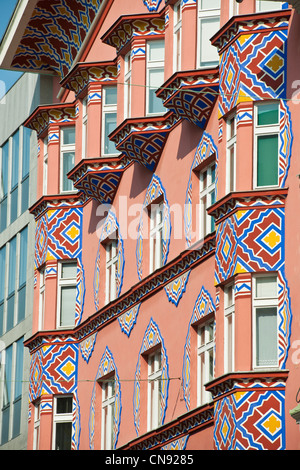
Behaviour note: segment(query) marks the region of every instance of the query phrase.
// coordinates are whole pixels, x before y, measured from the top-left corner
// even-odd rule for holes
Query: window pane
[[[117,153],[116,147],[114,142],[110,141],[109,137],[108,139],[109,134],[115,130],[117,122],[117,113],[107,113],[105,114],[104,131],[105,134],[104,139],[104,147],[105,154],[113,154]]]
[[[261,277],[256,279],[256,297],[261,298],[271,297],[276,298],[277,296],[277,277],[275,276],[272,276],[268,277]]]
[[[15,237],[10,241],[9,246],[9,265],[8,286],[8,295],[10,295],[15,289],[15,284],[16,264],[16,237]]]
[[[3,199],[0,205],[0,232],[1,232],[6,229],[7,225],[7,197],[4,199]]]
[[[72,397],[61,397],[57,398],[57,407],[56,412],[57,414],[61,414],[72,413]]]
[[[71,450],[72,428],[72,424],[71,422],[68,422],[64,423],[56,423],[56,435],[55,450]]]
[[[61,277],[64,279],[76,279],[77,273],[77,263],[63,263],[61,267]]]
[[[258,11],[262,12],[265,11],[278,10],[282,9],[282,2],[272,1],[267,1],[261,0],[257,2],[258,4],[257,12]]]
[[[272,366],[277,365],[277,307],[270,307],[268,308],[257,308],[256,311],[256,365],[261,366]]]
[[[14,311],[15,299],[15,295],[14,293],[10,295],[7,300],[7,315],[6,331],[8,331],[12,329],[14,325]]]
[[[113,86],[111,87],[105,87],[105,94],[104,92],[105,98],[105,105],[116,105],[117,103],[117,87]]]
[[[26,283],[20,290],[19,288],[18,297],[18,323],[19,323],[24,320],[25,316],[26,302]]]
[[[20,234],[20,256],[19,277],[19,287],[26,283],[27,269],[27,249],[28,231],[27,226]]]
[[[216,47],[212,46],[210,40],[213,35],[218,31],[220,26],[220,22],[219,18],[210,18],[208,19],[202,19],[200,22],[200,65],[204,66],[208,65],[217,64],[219,60],[218,52]]]
[[[2,411],[2,433],[1,443],[2,445],[8,442],[9,432],[9,421],[10,411],[10,407],[8,407]]]
[[[29,174],[30,151],[30,142],[31,130],[27,128],[23,127],[23,144],[22,173],[22,178]]]
[[[23,337],[17,341],[16,346],[16,360],[15,381],[15,390],[14,399],[15,399],[19,398],[22,394],[22,390],[23,370],[23,358],[24,348],[23,341],[24,341]]]
[[[21,414],[21,410],[22,400],[20,397],[18,400],[14,402],[13,407],[13,429],[12,438],[14,438],[20,434]]]
[[[60,326],[73,326],[75,321],[75,316],[76,294],[76,287],[70,286],[61,288],[61,315]]]
[[[279,108],[278,103],[268,103],[270,104],[265,104],[257,107],[258,113],[257,120],[258,118],[258,125],[266,125],[277,124],[279,120]]]
[[[74,166],[75,156],[74,152],[64,152],[63,155],[63,191],[69,191],[73,190],[73,182],[67,178],[67,174],[71,171]]]
[[[164,61],[164,41],[152,41],[150,42],[149,43],[149,56],[148,60],[151,61]]]
[[[21,213],[23,213],[28,209],[29,205],[29,176],[22,181],[21,192]]]
[[[64,145],[75,144],[75,126],[71,126],[73,127],[69,127],[65,128],[62,130],[63,134],[63,143]]]
[[[6,142],[4,146],[2,148],[2,164],[1,179],[0,194],[0,198],[5,197],[3,196],[7,195],[8,189],[8,167],[9,147],[9,142]]]
[[[5,290],[5,268],[6,262],[5,264],[6,256],[6,246],[3,246],[0,250],[0,274],[1,272],[0,281],[0,302],[4,300]]]
[[[4,335],[3,334],[3,328],[4,312],[4,302],[1,302],[0,305],[0,336]],[[1,354],[0,356],[1,358]]]
[[[19,162],[19,131],[18,131],[13,135],[12,142],[12,173],[11,188],[14,188],[18,183]]]
[[[278,184],[278,135],[266,135],[258,137],[257,142],[257,186],[269,186]]]
[[[11,208],[10,223],[14,222],[17,218],[18,210],[18,186],[16,186],[14,190],[11,193]]]
[[[5,354],[5,363],[4,380],[3,401],[3,406],[4,406],[8,405],[11,401],[11,390],[12,368],[12,345],[6,349]]]
[[[220,9],[220,0],[201,0],[201,9]]]
[[[160,113],[165,111],[162,100],[156,96],[155,92],[162,84],[164,80],[164,73],[163,69],[152,69],[154,70],[149,70],[149,106],[148,104],[149,109],[149,113]]]

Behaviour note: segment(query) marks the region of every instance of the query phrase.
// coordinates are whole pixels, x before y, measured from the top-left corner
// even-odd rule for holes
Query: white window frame
[[[40,418],[41,404],[39,399],[34,405],[34,424],[33,443],[33,450],[39,450],[40,432]]]
[[[63,193],[72,193],[76,192],[76,190],[73,185],[73,182],[72,185],[72,189],[65,190],[63,187],[63,183],[64,179],[63,169],[64,165],[63,164],[64,153],[69,153],[74,152],[74,164],[75,162],[75,142],[71,144],[64,144],[63,141],[63,133],[67,128],[74,127],[75,129],[75,126],[63,126],[65,127],[61,127],[60,132],[60,192]]]
[[[200,220],[200,239],[204,238],[207,235],[211,232],[212,216],[207,213],[207,209],[214,203],[215,195],[215,178],[213,181],[213,173],[215,176],[216,166],[215,162],[214,162],[202,169],[199,174],[199,189],[200,187],[199,196],[199,206],[200,214],[199,212]],[[204,174],[206,171],[207,177],[206,175],[207,183],[204,187]],[[206,198],[206,204],[204,201]]]
[[[203,405],[211,400],[211,393],[205,390],[205,384],[209,382],[213,378],[209,376],[209,368],[211,353],[213,356],[213,362],[214,360],[214,321],[213,319],[203,323],[199,324],[197,327],[197,376],[198,377],[197,384],[197,402],[198,406]],[[201,343],[201,331],[204,331],[204,341],[205,342]],[[202,357],[204,357],[204,369],[202,369]]]
[[[260,136],[277,135],[278,137],[278,153],[277,157],[278,165],[279,170],[279,153],[280,143],[279,137],[280,127],[280,112],[278,108],[278,123],[266,125],[258,125],[258,108],[268,104],[268,101],[264,101],[261,103],[256,103],[254,106],[254,155],[253,162],[254,160],[253,177],[253,185],[254,189],[269,188],[277,188],[279,184],[279,171],[277,175],[277,184],[273,185],[269,185],[259,186],[257,183],[258,172],[257,171],[257,159],[258,155],[257,154],[258,148],[257,141]],[[279,107],[279,102],[274,101],[278,103],[278,107]]]
[[[163,229],[164,207],[164,203],[162,200],[160,203],[152,204],[149,209],[150,213],[150,273],[154,272],[157,269],[161,268],[163,259],[162,255],[163,235]]]
[[[113,450],[114,428],[114,421],[115,399],[115,374],[111,377],[106,379],[101,380],[102,396],[101,421],[101,450]]]
[[[40,279],[39,288],[39,309],[38,330],[42,331],[44,327],[44,323],[45,303],[45,268],[43,267],[39,272]]]
[[[106,101],[106,93],[107,89],[113,87],[111,86],[103,86],[102,89],[102,155],[108,156],[117,155],[119,153],[116,149],[116,152],[112,153],[106,153],[105,150],[105,142],[106,134],[105,119],[106,115],[113,114],[117,114],[117,103],[113,104],[107,104]],[[117,89],[117,86],[113,85],[114,88]]]
[[[43,195],[47,195],[48,183],[48,135],[43,141]]]
[[[161,349],[159,349],[154,352],[148,355],[147,359],[148,365],[148,386],[147,427],[148,431],[155,429],[161,425],[161,380],[162,375],[161,360]]]
[[[76,259],[72,260],[62,261],[58,262],[58,284],[57,307],[57,328],[60,329],[74,328],[74,323],[70,325],[62,325],[61,322],[61,292],[64,287],[72,287],[76,289],[77,283],[77,275],[73,278],[62,278],[62,269],[63,265],[72,264],[77,264],[77,260]],[[75,310],[74,311],[74,319],[75,317]],[[77,274],[77,269],[76,272]],[[75,305],[74,308],[75,309]]]
[[[124,57],[124,119],[130,118],[131,116],[131,74],[132,64],[131,51],[129,51]]]
[[[181,58],[182,44],[182,4],[181,0],[179,0],[174,6],[174,11],[173,9],[174,14],[173,19],[174,17],[173,36],[173,72],[180,71],[181,69]]]
[[[218,64],[218,60],[214,61],[211,61],[211,65],[203,64],[203,61],[201,61],[201,21],[206,20],[220,18],[221,8],[205,9],[201,9],[201,0],[197,0],[197,11],[198,9],[197,18],[197,68],[206,67],[214,67]],[[215,46],[211,45],[211,47],[216,49]]]
[[[87,156],[87,135],[88,115],[88,97],[85,97],[82,101],[82,157],[84,160]]]
[[[272,5],[272,7],[268,6],[274,3],[276,2],[269,2],[269,1],[264,2],[262,3],[266,3],[266,8],[262,8],[261,10],[262,2],[261,0],[256,0],[256,12],[263,12],[280,10],[282,9],[282,5],[286,2],[277,2],[275,3],[278,5]]]
[[[116,279],[118,263],[118,241],[119,240],[116,239],[105,242],[106,256],[106,304],[116,299],[117,284]]]
[[[55,450],[56,434],[56,424],[61,423],[66,423],[73,422],[73,395],[60,395],[58,396],[54,396],[53,399],[54,400],[53,407],[53,424],[52,445],[52,450]],[[72,396],[72,411],[69,413],[57,413],[57,401],[61,398],[71,398]]]
[[[232,114],[226,121],[226,136],[227,140],[226,147],[226,193],[234,192],[236,189],[236,114]],[[233,128],[231,127],[233,122]]]
[[[147,46],[146,69],[146,116],[157,115],[162,115],[165,113],[165,109],[159,112],[155,112],[153,113],[149,111],[150,100],[149,97],[151,88],[150,85],[150,72],[154,70],[163,71],[164,73],[165,57],[165,43],[164,39],[159,39],[155,41],[157,42],[155,43],[160,42],[163,44],[164,50],[164,59],[162,60],[150,60],[150,50],[151,46],[154,41],[147,41]]]
[[[229,7],[229,19],[234,16],[240,15],[239,14],[239,5],[236,0],[230,0]]]
[[[234,283],[225,286],[224,289],[224,373],[231,372],[235,370],[235,290]]]
[[[254,275],[252,279],[252,307],[253,313],[252,317],[253,339],[253,369],[271,369],[278,368],[278,310],[278,279],[276,273],[269,273],[267,274],[262,274]],[[277,359],[276,364],[262,365],[257,365],[257,355],[256,351],[257,343],[257,333],[256,322],[257,312],[261,308],[277,308],[277,319],[276,328],[277,336],[276,343],[277,355]],[[258,279],[266,279],[268,278],[276,278],[276,285],[277,295],[273,296],[256,297],[256,287]]]

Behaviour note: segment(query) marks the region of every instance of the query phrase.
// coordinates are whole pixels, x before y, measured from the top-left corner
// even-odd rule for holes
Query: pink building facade
[[[299,430],[295,413],[299,383],[299,251],[298,247],[299,167],[297,159],[300,142],[295,130],[299,112],[297,93],[300,19],[296,9],[282,2],[228,1],[94,0],[33,1],[28,3],[11,42],[15,52],[2,63],[18,70],[56,74],[58,83],[52,104],[38,107],[24,124],[38,133],[37,167],[38,171],[37,200],[31,211],[36,219],[33,323],[32,336],[26,343],[31,355],[29,394],[28,449],[214,450],[260,450],[300,449]]]

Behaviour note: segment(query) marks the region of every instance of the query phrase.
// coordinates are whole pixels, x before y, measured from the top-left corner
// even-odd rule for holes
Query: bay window
[[[224,287],[224,373],[234,371],[234,354],[235,350],[234,345],[234,310],[235,306],[234,287],[234,283]]]
[[[147,90],[146,101],[146,114],[160,114],[166,112],[161,99],[157,97],[155,93],[158,88],[163,84],[164,80],[164,57],[165,53],[164,40],[147,41],[147,81],[146,86]]]
[[[159,349],[153,353],[148,355],[148,430],[154,429],[161,425],[161,408],[160,404],[161,400],[161,373],[162,375],[161,366],[161,350]]]
[[[58,327],[73,327],[75,322],[76,289],[77,266],[77,262],[60,262],[58,265]]]
[[[67,178],[67,174],[73,169],[75,162],[75,126],[71,126],[69,127],[65,127],[61,129],[61,188],[61,192],[69,192],[74,190],[73,182]]]
[[[53,427],[52,446],[52,450],[71,450],[72,444],[72,430],[73,408],[73,396],[63,395],[61,396],[54,397]]]
[[[102,391],[102,403],[101,436],[101,450],[112,450],[114,443],[114,425],[115,403],[115,376],[113,376],[101,381]]]
[[[102,155],[114,155],[118,153],[115,146],[115,143],[111,141],[108,137],[110,133],[114,131],[117,125],[117,86],[106,86],[102,88]]]
[[[277,101],[271,102],[258,103],[255,107],[254,144],[254,184],[255,188],[262,187],[278,186],[279,176],[279,105]]]
[[[271,275],[258,275],[253,277],[253,340],[254,338],[253,351],[254,356],[253,359],[254,367],[277,367],[278,363],[278,333],[277,318],[278,300],[277,277],[274,273]]]
[[[220,29],[220,0],[198,0],[198,50],[197,67],[212,67],[218,65],[219,59],[217,48],[210,43],[211,37]]]
[[[227,142],[226,151],[227,155],[226,160],[226,194],[235,191],[236,187],[236,118],[233,114],[227,121],[227,126],[226,124],[227,132]]]
[[[200,238],[203,238],[210,233],[214,231],[215,228],[214,219],[212,216],[208,215],[207,210],[215,201],[215,162],[214,164],[209,165],[200,171],[200,234]]]
[[[198,401],[198,405],[202,405],[210,401],[211,393],[205,390],[205,384],[213,379],[214,375],[214,321],[212,320],[204,324],[200,324],[197,329],[198,333],[198,375],[197,373],[198,381],[197,393]]]

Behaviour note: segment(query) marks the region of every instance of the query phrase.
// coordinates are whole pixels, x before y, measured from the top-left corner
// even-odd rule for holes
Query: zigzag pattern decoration
[[[143,0],[143,2],[146,6],[150,12],[157,11],[160,5],[162,0]]]
[[[13,66],[22,70],[37,71],[54,71],[62,78],[66,75],[79,51],[84,40],[101,6],[102,0],[75,0],[71,2],[68,0],[62,0],[58,3],[50,2],[46,0],[40,0],[35,7],[23,36],[19,44],[13,59]]]
[[[77,382],[77,373],[78,347],[74,344],[49,344],[44,346],[32,355],[30,367],[30,381],[29,398],[31,402],[43,395],[53,395],[63,393],[72,393],[76,390]]]
[[[113,449],[115,449],[117,445],[120,427],[121,415],[121,386],[119,377],[115,362],[112,353],[107,346],[101,358],[97,373],[95,378],[91,401],[89,423],[89,439],[90,449],[94,451],[95,427],[95,420],[96,406],[99,404],[96,404],[96,388],[99,387],[99,381],[104,378],[110,373],[114,372],[115,382],[115,396],[114,409],[113,432]]]
[[[189,435],[186,435],[186,436],[179,438],[163,446],[160,450],[169,451],[182,451],[186,449],[187,442],[189,437]]]
[[[117,297],[120,296],[121,291],[123,282],[124,266],[125,262],[124,247],[123,239],[120,231],[120,227],[113,209],[111,209],[108,214],[103,225],[101,233],[99,240],[98,248],[95,265],[94,276],[94,302],[97,311],[99,308],[99,300],[100,278],[100,256],[103,242],[116,232],[118,236],[117,250],[118,256],[116,278],[116,293]]]
[[[165,27],[165,20],[161,13],[151,13],[151,15],[147,14],[134,16],[121,16],[117,22],[101,38],[103,42],[115,48],[118,55],[122,48],[134,38],[142,39],[142,38],[146,39],[158,37],[164,37]]]
[[[134,421],[137,436],[139,436],[140,428],[140,405],[141,401],[140,392],[141,370],[141,358],[143,353],[153,347],[159,344],[161,345],[161,393],[160,410],[161,422],[163,425],[167,407],[169,384],[169,371],[168,360],[165,345],[158,326],[152,318],[151,319],[145,333],[140,351],[136,368],[134,387],[133,405]]]
[[[197,73],[188,73],[178,72],[158,90],[157,96],[162,99],[165,107],[173,112],[179,119],[184,118],[202,129],[206,127],[208,121],[216,101],[219,89],[219,77],[218,70],[214,70]]]
[[[285,185],[288,172],[290,165],[293,141],[292,121],[290,112],[289,107],[284,100],[280,100],[280,130],[279,137],[280,141],[279,152],[279,186],[283,188]]]
[[[139,303],[126,312],[123,313],[118,319],[121,330],[122,331],[129,337],[131,332],[133,328],[136,323],[138,314],[140,309],[141,303]]]
[[[216,284],[226,280],[237,273],[250,272],[255,272],[263,270],[268,271],[278,271],[284,268],[284,208],[276,207],[270,208],[266,207],[265,210],[242,210],[238,211],[218,225],[216,237],[216,254],[215,258],[216,262],[215,279]]]
[[[215,313],[216,308],[211,296],[207,290],[203,286],[200,292],[195,303],[192,316],[189,323],[185,346],[184,350],[183,365],[182,373],[183,389],[184,398],[187,410],[191,409],[190,408],[190,390],[191,368],[191,328],[193,324],[201,319],[206,317],[207,315]]]
[[[290,292],[287,281],[285,275],[283,271],[278,271],[278,315],[279,320],[278,331],[278,349],[279,367],[281,369],[285,369],[288,353],[290,346],[291,327],[292,321],[291,300],[290,296]]]
[[[75,316],[75,326],[76,326],[81,322],[84,305],[85,297],[85,277],[84,268],[80,256],[77,261],[77,269],[76,290],[76,295]]]
[[[73,399],[72,420],[72,433],[71,450],[79,450],[80,434],[81,429],[80,422],[80,409],[78,396],[77,389],[73,394]]]
[[[229,395],[223,396],[216,402],[214,414],[215,415],[214,444],[217,450],[285,450],[285,398],[284,385],[279,382],[271,384],[269,380],[265,386],[251,380],[245,386],[241,385],[235,386]]]
[[[179,302],[183,295],[186,290],[186,288],[189,277],[191,271],[187,271],[180,276],[169,283],[164,289],[167,295],[169,301],[176,305],[176,307],[178,306]]]
[[[94,333],[94,334],[84,339],[80,344],[80,351],[82,356],[84,360],[88,363],[91,356],[94,350],[95,345],[97,336],[97,333]]]
[[[62,81],[62,86],[70,89],[74,91],[76,97],[88,86],[89,93],[96,90],[101,93],[102,86],[108,82],[116,81],[117,77],[117,65],[113,62],[100,62],[98,63],[90,63],[78,64],[66,78],[66,79]]]
[[[82,216],[83,212],[82,208],[63,208],[65,209],[49,210],[47,214],[48,236],[47,259],[63,259],[67,258],[72,259],[77,258],[81,255],[82,249],[81,231],[82,221]]]
[[[129,161],[136,161],[144,166],[148,169],[153,172],[157,165],[169,134],[174,125],[177,123],[178,119],[173,113],[169,112],[166,115],[154,118],[134,119],[128,119],[110,135],[110,140],[115,142],[117,150],[126,156]]]
[[[239,102],[244,101],[285,98],[286,92],[286,64],[287,44],[288,13],[285,17],[274,14],[274,18],[262,19],[237,20],[224,31],[223,36],[218,38],[213,45],[219,46],[220,60],[220,84],[219,117],[223,116],[235,107]]]
[[[62,104],[53,105],[45,106],[39,106],[36,110],[27,120],[24,125],[28,127],[37,132],[39,137],[48,127],[48,144],[59,143],[59,125],[61,124],[68,123],[75,124],[77,113],[75,104],[67,104]]]
[[[218,149],[211,135],[204,131],[200,141],[197,148],[194,158],[190,171],[188,185],[186,193],[186,197],[184,211],[184,226],[186,242],[188,247],[191,246],[193,234],[192,229],[192,174],[200,164],[215,154],[215,160],[216,168],[215,175],[216,197],[217,199],[218,176]]]
[[[142,275],[143,251],[143,231],[144,217],[146,220],[146,210],[151,204],[151,203],[156,201],[158,197],[163,196],[164,207],[163,212],[163,221],[162,250],[163,254],[162,261],[162,265],[166,264],[168,256],[171,232],[171,224],[170,209],[165,190],[159,177],[154,174],[148,187],[146,193],[139,224],[138,229],[137,243],[136,250],[137,270],[140,281],[142,279]]]
[[[235,296],[235,300],[239,299],[238,298],[251,296],[252,289],[251,286],[251,276],[250,272],[245,274],[241,274],[235,279],[234,292]]]

